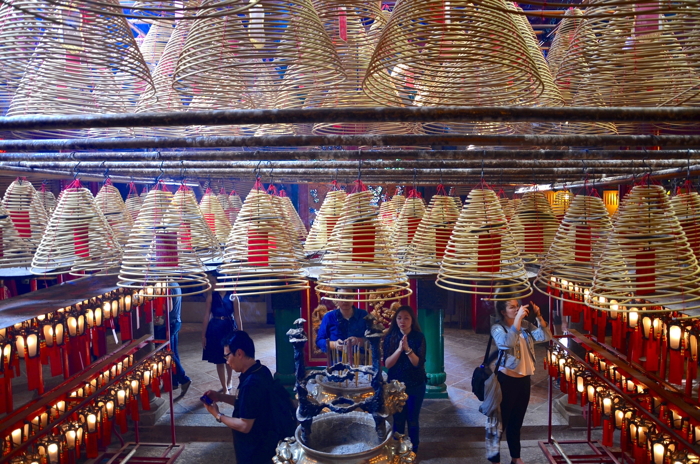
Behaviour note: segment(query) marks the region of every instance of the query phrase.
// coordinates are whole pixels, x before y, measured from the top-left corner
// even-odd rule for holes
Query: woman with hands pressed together
[[[417,452],[419,444],[419,414],[425,395],[427,378],[425,368],[426,347],[425,338],[420,329],[413,310],[410,306],[402,306],[397,309],[392,318],[391,323],[384,341],[383,351],[384,355],[384,363],[388,371],[388,381],[397,380],[405,384],[408,398],[403,410],[393,416],[394,420],[393,431],[401,434],[405,433],[406,422],[408,425],[408,434],[413,446],[413,451]]]
[[[500,406],[502,429],[505,433],[511,457],[511,463],[523,464],[521,457],[520,432],[530,397],[531,377],[535,370],[536,362],[533,344],[550,340],[552,336],[538,306],[532,302],[528,305],[524,305],[518,300],[496,301],[496,317],[501,320],[491,326],[491,334],[500,351],[497,365],[498,371],[497,377],[502,391],[502,400]],[[500,452],[498,452],[498,443],[494,443],[495,454],[487,456],[490,462],[500,463]],[[525,319],[532,311],[536,317],[537,325],[532,324]],[[504,294],[514,294],[513,289],[501,289]],[[496,441],[501,437],[496,436]]]

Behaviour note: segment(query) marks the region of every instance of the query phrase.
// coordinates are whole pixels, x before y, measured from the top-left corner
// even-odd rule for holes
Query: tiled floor
[[[449,399],[425,401],[421,415],[421,462],[428,464],[447,464],[467,462],[487,462],[483,458],[483,443],[485,418],[478,410],[480,403],[471,391],[471,376],[473,369],[481,363],[488,339],[488,335],[475,334],[471,331],[447,328],[445,332],[445,362]],[[185,325],[181,333],[179,351],[187,373],[192,379],[192,385],[184,397],[176,398],[174,409],[179,441],[196,443],[196,449],[207,450],[205,454],[225,452],[199,442],[224,442],[219,445],[230,452],[230,431],[216,423],[201,405],[199,398],[206,390],[221,388],[214,365],[201,361],[201,347],[200,328],[196,325]],[[544,458],[537,444],[537,440],[545,439],[548,421],[548,405],[547,396],[548,380],[538,360],[538,370],[533,379],[532,394],[523,429],[523,458],[529,463],[544,462]],[[256,344],[256,357],[274,372],[275,368],[274,329],[270,327],[248,329]],[[170,414],[166,413],[152,430],[143,432],[149,440],[169,435]],[[554,411],[553,424],[558,433],[567,433],[565,420]],[[545,350],[544,346],[537,346],[537,358],[541,361]],[[502,448],[505,462],[508,454],[504,441]],[[230,413],[230,407],[226,405],[225,413]]]

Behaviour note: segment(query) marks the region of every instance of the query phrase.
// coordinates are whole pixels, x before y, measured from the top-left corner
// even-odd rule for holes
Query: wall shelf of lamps
[[[158,312],[161,289],[152,287],[137,291],[118,288],[116,276],[92,276],[36,291],[0,302],[0,414],[5,414],[0,423],[0,463],[72,464],[84,454],[88,459],[97,458],[100,452],[109,446],[115,434],[123,447],[160,446],[139,441],[138,429],[141,410],[151,410],[150,398],[171,391],[172,356],[165,341],[149,351],[153,336],[140,324],[142,319],[149,322],[154,311]],[[12,379],[26,373],[26,390],[39,392],[40,397],[15,408],[12,397]],[[165,463],[174,461],[183,448],[175,443],[174,426],[172,422],[172,443],[156,461]],[[125,444],[120,434],[129,431],[128,418],[134,423],[135,443]],[[106,344],[109,331],[114,337],[114,346]],[[44,377],[64,377],[46,383]],[[120,324],[117,338],[115,319]]]
[[[593,341],[572,330],[565,343],[555,340],[550,347],[545,362],[550,378],[550,401],[552,400],[553,378],[558,378],[561,391],[567,395],[568,403],[587,407],[587,440],[557,442],[552,438],[551,429],[547,441],[539,444],[549,461],[557,463],[585,459],[589,462],[610,463],[662,464],[700,463],[700,409],[686,402],[682,394],[670,392],[631,365],[618,358]],[[572,456],[565,453],[562,446],[581,443],[590,445],[593,454]],[[600,442],[591,439],[591,428],[603,426],[603,434]],[[588,351],[584,359],[576,355],[572,349],[575,345]],[[615,430],[621,431],[615,440]],[[613,450],[613,445],[619,446],[619,450]]]

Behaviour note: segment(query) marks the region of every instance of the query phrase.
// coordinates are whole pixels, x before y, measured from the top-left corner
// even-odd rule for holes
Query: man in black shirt
[[[224,357],[228,365],[235,371],[240,373],[238,389],[236,395],[229,395],[211,390],[204,393],[215,402],[212,406],[205,405],[206,409],[220,422],[232,429],[237,464],[269,464],[275,454],[277,439],[274,430],[274,413],[271,408],[270,394],[273,378],[270,370],[255,359],[255,350],[253,341],[245,331],[235,331],[228,338],[224,345]],[[234,406],[232,417],[222,415],[216,402],[224,402]]]

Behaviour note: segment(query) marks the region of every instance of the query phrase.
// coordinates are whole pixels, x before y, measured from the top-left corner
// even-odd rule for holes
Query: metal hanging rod
[[[252,168],[156,168],[124,168],[110,169],[109,175],[156,177],[161,175],[172,178],[245,177],[253,177],[258,173],[264,178],[272,173],[275,179],[283,176],[292,179],[296,176],[303,179],[312,178],[317,179],[339,177],[357,178],[358,167],[340,169],[328,168],[279,168],[267,169],[262,165],[260,171]],[[474,168],[443,169],[427,168],[419,168],[415,170],[418,176],[426,176],[436,180],[442,178],[457,180],[471,176],[479,177],[483,169],[479,166]],[[405,180],[412,176],[414,169],[366,169],[364,165],[361,172],[362,178]],[[518,179],[530,183],[533,176],[532,169],[514,168],[510,169],[498,168],[484,169],[487,175],[495,177],[502,175],[504,179]],[[555,179],[565,176],[576,179],[584,176],[584,170],[579,166],[574,168],[540,168],[536,170],[537,177]],[[646,167],[639,166],[635,167],[596,168],[595,175],[618,175],[623,173],[636,172],[643,173],[650,170]],[[81,165],[74,169],[68,168],[58,172],[64,172],[68,175],[79,173],[104,174],[105,169],[84,169]],[[0,165],[1,169],[13,170],[21,172],[42,172],[46,169]]]
[[[338,160],[290,160],[263,161],[259,160],[231,161],[224,160],[202,161],[181,160],[177,161],[36,161],[0,162],[0,165],[11,165],[32,168],[97,170],[106,169],[121,171],[137,169],[163,169],[169,171],[181,169],[247,169],[251,170],[258,169],[357,169],[358,161]],[[539,170],[549,168],[574,168],[580,171],[584,168],[591,168],[629,169],[633,167],[643,167],[640,162],[629,160],[586,160],[584,164],[581,160],[520,160],[516,159],[504,160],[395,160],[363,160],[362,169],[444,169],[446,174],[455,169],[462,168],[503,168],[507,169],[528,168],[535,168]],[[645,160],[644,165],[653,168],[687,166],[688,158],[684,159],[661,159]]]
[[[695,122],[700,120],[700,108],[684,107],[654,108],[628,107],[564,107],[560,108],[542,107],[411,107],[407,108],[385,107],[329,108],[250,110],[230,110],[148,113],[97,114],[48,116],[21,116],[0,118],[0,131],[41,130],[122,127],[165,127],[199,125],[215,126],[220,125],[252,125],[261,124],[316,123],[423,122],[566,122]]]
[[[556,182],[551,184],[551,189],[574,188],[579,188],[588,185],[602,186],[624,184],[639,180],[639,173],[635,173],[631,175],[628,173],[624,175],[613,177],[608,177],[600,179],[590,180],[586,182],[580,180],[572,183],[566,183]],[[692,165],[681,168],[677,168],[648,172],[651,179],[659,180],[663,180],[675,178],[682,178],[690,175],[691,177],[700,174],[700,165]]]
[[[33,153],[29,155],[25,153],[0,153],[0,161],[129,161],[234,160],[322,160],[391,159],[460,160],[530,160],[617,160],[668,159],[700,159],[700,150],[656,150],[652,151],[640,150],[390,150],[304,150],[246,151],[225,149],[214,151],[158,151],[136,152],[130,151],[108,152],[65,152],[59,153],[53,152]]]
[[[0,140],[0,150],[11,151],[72,150],[107,149],[180,148],[256,147],[358,146],[362,147],[433,146],[516,146],[520,147],[535,146],[556,146],[592,147],[615,146],[644,147],[657,146],[695,148],[700,147],[700,135],[494,135],[334,135],[330,136],[312,136],[188,137],[126,138],[64,139],[30,140]]]

